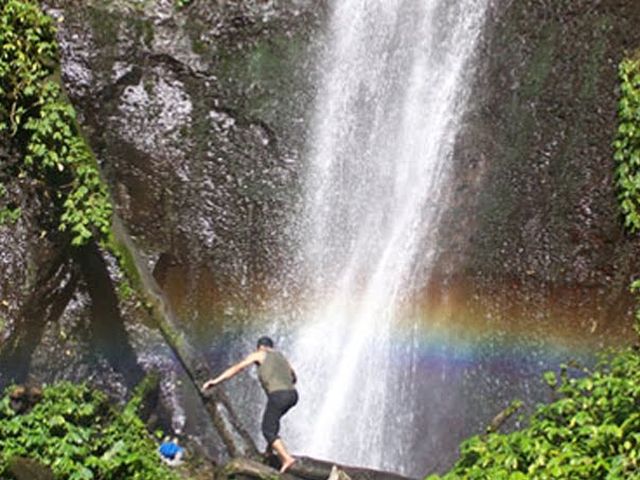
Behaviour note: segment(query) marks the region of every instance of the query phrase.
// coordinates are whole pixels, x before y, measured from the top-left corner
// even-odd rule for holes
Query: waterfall
[[[344,462],[411,473],[411,428],[417,400],[411,388],[419,372],[415,359],[417,326],[403,324],[403,308],[413,288],[424,281],[437,248],[439,218],[447,202],[448,166],[470,81],[471,58],[483,24],[487,0],[334,0],[319,68],[320,81],[310,129],[301,257],[305,266],[304,277],[310,293],[300,325],[290,339],[292,362],[299,371],[301,402],[286,421],[293,451]]]

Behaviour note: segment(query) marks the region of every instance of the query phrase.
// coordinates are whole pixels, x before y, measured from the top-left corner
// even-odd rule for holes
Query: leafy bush
[[[426,478],[433,480],[441,478],[445,480],[462,479],[591,479],[640,479],[640,356],[636,350],[629,349],[603,359],[593,371],[579,378],[570,378],[564,366],[559,377],[553,372],[545,373],[545,379],[559,398],[549,405],[540,406],[531,417],[527,428],[507,434],[496,433],[471,438],[462,444],[460,458],[452,470],[442,477],[435,475]]]
[[[68,383],[60,383],[44,389],[42,399],[28,413],[18,414],[12,409],[8,388],[0,402],[0,478],[10,478],[6,468],[13,455],[32,458],[50,466],[58,479],[80,480],[95,479],[173,480],[179,478],[161,463],[156,452],[156,445],[149,435],[143,422],[136,414],[142,397],[140,393],[136,394],[123,410],[119,411],[110,406],[105,395],[84,385],[76,385]]]
[[[617,164],[616,171],[616,179],[618,190],[618,197],[624,218],[625,226],[633,232],[640,230],[640,86],[640,58],[636,57],[623,60],[619,66],[620,96],[618,107],[618,128],[616,138],[613,144],[615,151],[614,158]]]
[[[1,204],[4,203],[4,198],[6,195],[6,187],[0,182],[0,226],[7,223],[14,223],[19,218],[22,210],[18,207],[5,206]]]
[[[33,179],[46,187],[48,195],[53,196],[53,207],[59,217],[59,229],[71,231],[73,244],[82,245],[94,236],[99,240],[108,236],[111,224],[112,206],[104,184],[101,180],[95,159],[77,127],[74,110],[65,99],[58,80],[58,48],[55,38],[55,26],[53,20],[41,11],[37,2],[30,0],[0,0],[0,37],[2,41],[0,48],[0,137],[9,139],[11,151],[23,160],[18,163],[16,175]]]

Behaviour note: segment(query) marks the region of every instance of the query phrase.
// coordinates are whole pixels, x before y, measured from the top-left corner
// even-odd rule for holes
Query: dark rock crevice
[[[90,311],[91,321],[89,325],[90,333],[90,346],[93,356],[105,358],[113,370],[120,373],[124,379],[126,387],[130,389],[136,386],[144,377],[144,373],[138,364],[136,353],[131,346],[125,326],[125,321],[120,311],[119,302],[113,282],[110,276],[105,262],[99,249],[93,242],[75,252],[74,257],[79,266],[90,301]]]
[[[34,288],[25,301],[23,309],[18,316],[20,320],[13,327],[13,332],[0,350],[0,363],[3,375],[1,384],[6,385],[12,382],[21,383],[27,379],[30,369],[32,355],[41,340],[46,325],[58,319],[68,304],[77,286],[78,278],[78,272],[69,261],[66,255],[67,251],[63,251],[53,258],[50,265],[46,266],[38,273],[34,282]]]

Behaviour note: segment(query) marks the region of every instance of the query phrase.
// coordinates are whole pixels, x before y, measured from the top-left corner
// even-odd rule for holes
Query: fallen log
[[[204,395],[201,391],[202,384],[214,376],[205,361],[189,342],[179,327],[172,310],[165,300],[162,291],[144,263],[139,259],[133,244],[119,218],[114,214],[112,230],[115,238],[116,247],[120,256],[120,262],[133,285],[145,302],[150,316],[157,326],[167,344],[172,350],[199,394],[208,413],[230,456],[241,456],[257,458],[259,454],[256,445],[237,417],[227,397],[220,388],[214,389],[210,394]]]
[[[339,469],[338,467],[334,465],[327,480],[353,480],[344,471]]]
[[[334,480],[408,480],[408,478],[398,474],[372,469],[340,465],[331,462],[310,458],[304,457],[296,457],[296,461],[284,474],[280,474],[277,470],[254,460],[246,458],[234,458],[225,465],[223,471],[228,476],[258,480],[274,480],[274,478],[285,480],[326,480],[330,478]]]
[[[394,473],[373,469],[335,464],[337,463],[302,456],[296,457],[296,461],[289,470],[289,473],[306,480],[326,480],[330,475],[333,467],[336,466],[353,480],[407,480],[407,477]]]
[[[223,472],[227,477],[240,478],[263,480],[272,480],[276,479],[287,480],[296,480],[296,477],[287,473],[280,474],[278,470],[252,459],[241,457],[236,457],[229,461],[224,467]]]

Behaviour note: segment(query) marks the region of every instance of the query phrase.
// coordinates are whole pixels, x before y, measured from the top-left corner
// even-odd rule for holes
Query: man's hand
[[[202,391],[204,392],[210,388],[215,386],[219,382],[217,382],[214,380],[210,380],[206,382],[205,382],[202,387]]]

